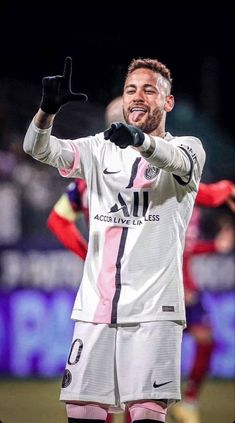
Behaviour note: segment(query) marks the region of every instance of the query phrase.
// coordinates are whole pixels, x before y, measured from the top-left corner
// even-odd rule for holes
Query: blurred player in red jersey
[[[84,261],[87,253],[87,241],[81,233],[76,224],[77,221],[82,212],[85,217],[88,224],[88,216],[87,193],[85,181],[78,178],[75,181],[70,183],[64,193],[60,198],[55,205],[48,218],[47,224],[50,229],[64,246],[79,256]]]
[[[196,198],[195,205],[199,206],[208,207],[217,207],[223,204],[227,204],[230,209],[235,213],[235,186],[233,182],[228,180],[222,180],[215,183],[208,184],[200,183],[198,193]]]

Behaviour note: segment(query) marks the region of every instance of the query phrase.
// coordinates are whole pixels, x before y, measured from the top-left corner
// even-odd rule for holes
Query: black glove
[[[111,139],[109,140],[114,143],[119,147],[123,149],[131,145],[131,146],[138,147],[142,145],[144,141],[145,137],[143,132],[140,129],[133,126],[119,122],[116,122],[112,124],[110,128],[104,131],[104,136],[105,140]]]
[[[42,83],[43,90],[42,91],[42,97],[40,107],[43,111],[49,114],[53,114],[57,113],[60,108],[65,104],[72,101],[87,101],[88,98],[86,94],[80,93],[73,93],[71,90],[72,61],[72,57],[66,57],[65,62],[63,75],[49,76],[43,78]]]

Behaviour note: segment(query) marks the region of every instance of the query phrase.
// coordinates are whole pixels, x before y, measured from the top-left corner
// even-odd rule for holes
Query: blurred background
[[[68,184],[55,169],[37,162],[23,152],[22,145],[25,132],[38,107],[41,96],[41,81],[44,76],[62,73],[65,55],[73,58],[72,90],[88,93],[89,101],[85,104],[68,104],[57,115],[53,133],[62,138],[76,138],[105,130],[105,108],[112,99],[122,94],[122,85],[128,63],[132,58],[145,57],[157,58],[171,69],[173,76],[173,91],[177,104],[168,118],[167,129],[174,134],[199,136],[208,155],[202,178],[203,183],[211,183],[225,178],[235,182],[235,174],[234,63],[234,7],[223,2],[215,4],[146,1],[142,3],[93,2],[29,3],[7,1],[1,6],[0,129],[0,376],[0,419],[3,423],[40,422],[66,422],[63,406],[58,400],[61,379],[72,335],[73,325],[70,316],[74,299],[82,274],[83,262],[73,254],[63,248],[46,227],[46,220],[54,204]],[[231,423],[235,418],[235,342],[234,338],[235,318],[235,255],[233,250],[224,254],[205,254],[193,257],[192,268],[203,296],[203,301],[211,318],[216,346],[214,350],[208,377],[201,394],[202,423]],[[229,221],[234,230],[234,213],[225,204],[215,209],[201,209],[200,238],[212,241],[219,227]],[[182,376],[187,378],[194,355],[194,340],[186,333],[183,345]],[[82,217],[78,225],[86,237],[87,229]]]

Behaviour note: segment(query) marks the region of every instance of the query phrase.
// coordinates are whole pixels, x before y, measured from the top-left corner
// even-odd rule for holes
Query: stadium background
[[[67,105],[56,118],[55,133],[62,137],[75,137],[99,131],[105,127],[104,116],[105,107],[111,99],[120,94],[126,66],[132,57],[157,57],[172,69],[176,107],[169,118],[167,127],[172,133],[197,135],[202,139],[207,153],[207,161],[202,180],[209,183],[221,179],[235,180],[235,147],[234,138],[235,126],[233,101],[234,95],[233,70],[234,51],[232,6],[194,3],[175,2],[165,5],[152,1],[140,6],[130,1],[125,5],[103,2],[79,4],[67,1],[60,6],[56,3],[38,5],[8,2],[2,5],[0,88],[0,197],[1,204],[0,229],[0,419],[3,423],[26,422],[66,422],[63,405],[58,402],[59,387],[73,327],[70,318],[72,304],[82,271],[82,262],[69,252],[65,251],[47,230],[45,222],[51,208],[67,184],[55,170],[32,160],[23,153],[22,144],[25,131],[40,101],[42,77],[62,72],[65,55],[72,55],[74,64],[73,79],[73,91],[85,91],[89,96],[89,102],[84,105]],[[235,312],[234,289],[234,254],[196,257],[192,265],[204,294],[204,301],[212,318],[216,345],[209,376],[202,390],[201,401],[203,423],[231,423],[235,418],[235,371],[234,322]],[[215,210],[203,209],[203,236],[210,239],[214,236],[218,220],[231,214],[225,206]],[[186,336],[184,340],[182,374],[187,377],[194,351],[193,339]],[[81,218],[80,229],[87,235],[85,224]]]

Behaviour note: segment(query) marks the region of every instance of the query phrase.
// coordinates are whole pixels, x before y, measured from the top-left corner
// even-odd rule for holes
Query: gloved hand
[[[145,139],[145,137],[143,131],[131,125],[125,124],[120,122],[116,122],[112,124],[110,128],[104,131],[104,136],[105,140],[111,139],[109,140],[114,143],[119,147],[123,149],[129,146],[131,146],[138,147],[142,145]]]
[[[43,90],[42,91],[42,97],[40,107],[43,111],[49,114],[53,114],[57,113],[60,108],[65,104],[72,101],[87,101],[88,98],[86,94],[80,93],[73,93],[71,90],[72,61],[72,57],[66,57],[65,62],[63,75],[49,76],[43,78],[42,83]]]

